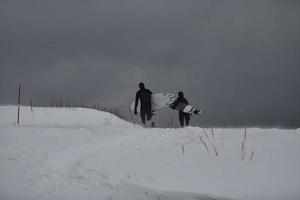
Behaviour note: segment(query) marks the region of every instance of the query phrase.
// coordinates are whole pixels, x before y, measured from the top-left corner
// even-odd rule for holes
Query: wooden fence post
[[[30,105],[32,114],[33,112],[32,100],[30,98]]]
[[[19,84],[18,95],[18,109],[17,120],[17,124],[19,124],[20,116],[20,105],[21,91],[21,84]]]

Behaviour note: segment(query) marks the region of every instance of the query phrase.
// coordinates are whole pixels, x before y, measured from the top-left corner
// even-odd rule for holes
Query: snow
[[[300,199],[300,130],[268,129],[250,128],[246,129],[245,151],[241,148],[244,137],[245,129],[212,129],[204,129],[197,127],[189,127],[181,129],[172,129],[146,128],[126,122],[111,114],[90,109],[76,108],[34,108],[32,113],[29,107],[21,107],[21,116],[20,125],[16,125],[17,106],[0,106],[0,200],[50,200],[54,199],[75,200],[97,200],[101,199],[118,200],[125,199],[150,200],[203,200],[211,199],[222,200],[226,199],[263,200],[293,200]]]

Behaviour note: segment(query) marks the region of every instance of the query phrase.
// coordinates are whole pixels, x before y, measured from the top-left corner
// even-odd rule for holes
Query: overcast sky
[[[105,106],[118,107],[125,110],[133,100],[140,81],[145,82],[146,87],[155,92],[165,92],[176,93],[182,90],[192,105],[200,107],[205,113],[202,118],[194,119],[194,124],[205,123],[224,125],[264,124],[269,125],[288,125],[294,114],[300,125],[300,0],[294,0],[156,0],[106,0],[0,0],[0,104],[16,104],[17,83],[23,84],[23,105],[30,99],[37,105],[50,105],[49,97],[69,99],[77,103],[99,103]]]

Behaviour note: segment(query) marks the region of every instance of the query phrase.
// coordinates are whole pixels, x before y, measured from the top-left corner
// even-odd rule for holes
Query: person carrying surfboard
[[[147,116],[147,121],[150,121],[152,117],[152,113],[151,98],[152,92],[148,89],[146,89],[144,83],[142,82],[140,83],[139,84],[139,89],[136,93],[135,104],[134,110],[134,114],[137,115],[138,113],[137,111],[138,101],[140,101],[140,106],[141,104],[140,111],[140,116],[143,124],[146,124],[146,118]]]
[[[189,104],[188,100],[184,97],[184,93],[181,91],[179,92],[178,93],[178,98],[169,106],[173,109],[175,109],[178,105],[178,104],[182,103],[186,105],[190,105]],[[183,112],[182,110],[179,110],[179,120],[181,127],[184,127],[184,120],[186,125],[187,126],[189,125],[190,117],[191,114]]]

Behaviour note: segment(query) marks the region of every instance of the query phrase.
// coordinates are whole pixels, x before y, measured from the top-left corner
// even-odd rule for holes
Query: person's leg
[[[151,105],[147,107],[147,112],[146,113],[147,117],[147,121],[150,121],[152,118],[152,114]]]
[[[184,116],[185,120],[186,126],[189,126],[190,116],[190,114],[186,114],[185,112],[185,118]]]
[[[184,127],[184,114],[181,112],[179,112],[179,119],[181,127]]]
[[[145,117],[146,119],[146,114],[144,110],[141,110],[140,114],[141,118],[143,124],[147,124],[146,123]]]
[[[147,112],[147,121],[150,121],[152,118],[152,113],[151,112]]]

